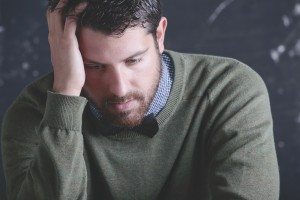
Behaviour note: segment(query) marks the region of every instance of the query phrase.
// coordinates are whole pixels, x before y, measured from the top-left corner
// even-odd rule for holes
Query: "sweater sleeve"
[[[48,91],[46,103],[45,112],[41,112],[34,103],[27,99],[21,97],[16,100],[8,110],[5,115],[2,127],[2,155],[7,187],[7,196],[9,200],[20,199],[37,199],[41,200],[46,199],[56,200],[79,199],[86,199],[87,181],[87,173],[83,153],[83,137],[81,132],[82,120],[82,114],[87,101],[85,97],[66,96]]]
[[[209,182],[211,195],[213,200],[262,200],[274,200],[279,198],[279,176],[277,159],[274,142],[272,119],[268,94],[267,90],[263,81],[258,74],[245,65],[239,63],[235,66],[232,66],[218,75],[219,79],[214,83],[209,92],[210,110],[211,119],[210,125],[208,149],[209,165]]]

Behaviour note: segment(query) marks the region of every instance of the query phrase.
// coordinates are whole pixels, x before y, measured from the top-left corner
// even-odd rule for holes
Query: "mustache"
[[[143,94],[139,92],[130,92],[124,96],[120,97],[115,95],[113,95],[109,97],[105,100],[105,105],[107,106],[111,104],[115,104],[128,102],[128,101],[132,100],[143,101],[145,98]]]

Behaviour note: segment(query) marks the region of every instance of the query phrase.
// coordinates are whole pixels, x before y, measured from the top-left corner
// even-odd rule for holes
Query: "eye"
[[[143,59],[141,58],[137,59],[130,59],[126,60],[126,63],[130,65],[136,64],[137,63],[141,61]]]
[[[85,65],[85,68],[99,70],[103,70],[105,67],[101,65],[86,65],[85,63],[84,67]]]

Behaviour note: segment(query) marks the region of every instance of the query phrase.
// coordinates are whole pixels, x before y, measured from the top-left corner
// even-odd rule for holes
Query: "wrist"
[[[59,94],[70,96],[80,96],[81,90],[69,88],[60,88],[53,86],[53,87],[52,91]]]

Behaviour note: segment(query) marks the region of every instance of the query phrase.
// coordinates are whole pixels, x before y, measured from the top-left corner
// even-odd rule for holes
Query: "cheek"
[[[99,79],[96,73],[93,73],[89,70],[87,70],[85,71],[86,75],[85,85],[89,87],[90,87],[97,84],[98,81],[99,83]]]
[[[146,67],[148,68],[141,73],[139,75],[137,78],[139,81],[141,85],[142,90],[146,93],[152,93],[154,88],[157,84],[158,83],[160,74],[159,73],[159,68],[158,64],[153,62],[154,63],[150,63],[152,64]]]
[[[99,95],[98,93],[100,93],[97,91],[104,91],[104,89],[103,85],[102,80],[99,76],[100,75],[94,72],[89,71],[91,70],[86,70],[86,78],[84,88],[94,95],[94,94]]]
[[[131,84],[135,86],[140,89],[144,90],[148,90],[149,89],[151,84],[157,75],[156,68],[155,70],[157,64],[153,62],[144,62],[140,68],[138,70],[132,71],[133,76],[132,74]],[[143,91],[146,92],[148,91]]]

